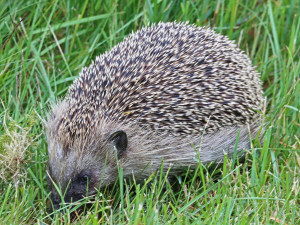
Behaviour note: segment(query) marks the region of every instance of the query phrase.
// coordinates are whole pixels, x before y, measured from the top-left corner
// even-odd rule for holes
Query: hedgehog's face
[[[82,142],[75,143],[68,149],[62,148],[63,144],[56,140],[55,137],[48,136],[49,167],[48,176],[48,181],[51,192],[51,198],[54,209],[58,209],[62,199],[67,203],[74,202],[81,199],[86,196],[91,196],[96,194],[98,189],[112,183],[116,180],[118,173],[118,159],[122,158],[126,152],[127,146],[127,136],[125,132],[120,130],[121,131],[114,132],[104,140],[88,143],[88,141],[82,145]]]

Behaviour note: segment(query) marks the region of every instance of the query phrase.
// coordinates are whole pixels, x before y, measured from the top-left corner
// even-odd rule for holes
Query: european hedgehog
[[[66,98],[55,105],[47,122],[47,131],[49,162],[49,181],[54,207],[61,201],[54,184],[60,187],[65,195],[65,202],[75,201],[87,195],[94,195],[98,189],[114,182],[118,176],[118,169],[122,168],[124,179],[134,175],[137,179],[142,180],[161,167],[162,161],[164,170],[171,168],[173,174],[185,167],[195,168],[199,163],[222,162],[224,154],[233,155],[237,138],[239,132],[237,152],[250,147],[249,133],[253,136],[257,135],[259,130],[260,113],[263,103],[262,90],[260,78],[245,53],[226,37],[207,29],[184,23],[159,23],[159,24],[144,28],[130,35],[108,52],[101,55],[87,67],[83,69],[68,91]]]

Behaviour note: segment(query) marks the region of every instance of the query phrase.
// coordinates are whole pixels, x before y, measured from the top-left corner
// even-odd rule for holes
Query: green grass
[[[0,1],[0,180],[0,224],[27,224],[31,223],[46,224],[50,223],[59,224],[63,223],[92,224],[104,223],[119,224],[235,224],[300,224],[300,154],[300,86],[299,82],[300,74],[300,1],[293,0],[262,1],[258,0],[180,1],[143,1],[139,0],[117,1],[108,0],[98,1],[48,1],[21,0],[17,1]],[[65,207],[64,214],[56,213],[52,219],[46,209],[49,195],[46,178],[47,158],[47,146],[41,119],[46,118],[49,102],[64,96],[69,86],[78,75],[82,67],[87,65],[98,55],[110,49],[132,31],[136,30],[149,23],[175,21],[189,21],[198,25],[212,27],[218,32],[228,36],[239,44],[240,48],[246,51],[261,74],[266,100],[266,115],[270,122],[263,145],[249,151],[244,163],[227,160],[223,166],[216,168],[199,165],[197,171],[189,171],[171,180],[159,172],[151,177],[143,184],[127,183],[120,185],[120,181],[110,190],[106,190],[100,193],[87,213],[72,218],[68,212],[75,210]]]

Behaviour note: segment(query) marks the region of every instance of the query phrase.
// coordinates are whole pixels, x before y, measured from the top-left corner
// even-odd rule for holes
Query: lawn
[[[49,1],[19,0],[17,1],[0,1],[0,224],[66,224],[70,223],[81,224],[220,224],[300,224],[300,62],[300,2],[296,0],[255,0],[151,1],[133,0],[121,1],[103,0],[85,1],[55,0]],[[261,76],[266,101],[265,112],[268,124],[263,144],[254,143],[253,148],[248,151],[243,161],[235,161],[225,158],[225,163],[218,167],[200,164],[196,170],[184,172],[179,176],[170,178],[158,172],[141,184],[137,184],[133,181],[123,183],[120,178],[111,189],[102,190],[95,199],[86,199],[72,208],[65,206],[60,213],[50,214],[46,211],[49,204],[49,193],[46,174],[47,166],[47,145],[43,123],[49,110],[50,103],[64,97],[69,86],[78,75],[82,67],[87,65],[98,55],[109,50],[126,36],[142,27],[160,21],[188,21],[199,26],[211,27],[217,32],[227,36],[238,44],[250,57]],[[77,208],[87,202],[92,204],[83,214],[78,213]]]

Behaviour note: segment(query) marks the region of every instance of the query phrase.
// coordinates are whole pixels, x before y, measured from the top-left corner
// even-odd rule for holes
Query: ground
[[[269,0],[169,1],[143,1],[139,0],[117,1],[108,0],[102,1],[52,1],[21,0],[17,1],[0,1],[0,221],[4,224],[66,224],[71,223],[84,224],[88,223],[133,224],[278,224],[300,224],[299,178],[300,170],[299,144],[300,124],[300,78],[300,2],[296,0]],[[142,184],[120,180],[109,190],[104,190],[96,197],[87,213],[79,214],[76,209],[89,199],[72,208],[64,207],[64,213],[57,213],[52,216],[47,212],[49,194],[46,177],[47,163],[47,147],[43,123],[49,110],[49,104],[65,95],[68,87],[78,75],[82,67],[87,65],[98,55],[110,49],[132,31],[154,22],[175,21],[184,21],[213,28],[216,32],[226,35],[237,43],[249,56],[261,75],[266,101],[265,110],[266,118],[269,123],[263,145],[256,143],[247,153],[244,162],[227,159],[223,165],[216,168],[200,164],[197,170],[188,172],[174,178],[166,177],[158,172]]]

